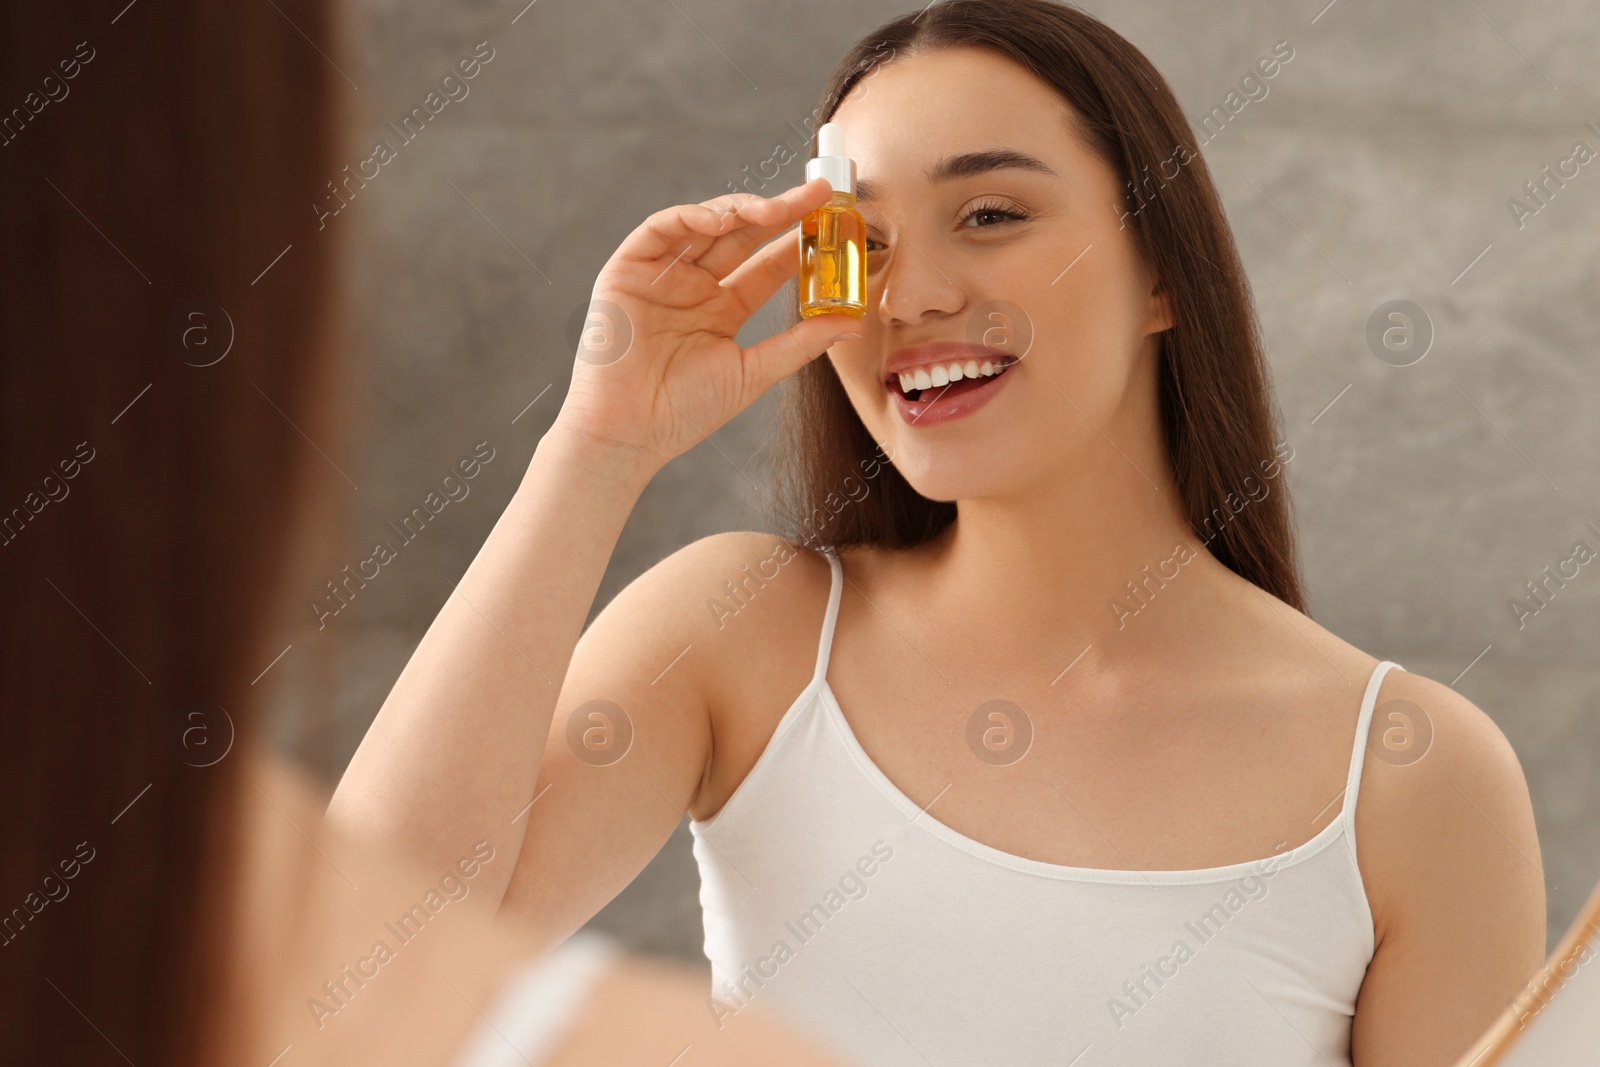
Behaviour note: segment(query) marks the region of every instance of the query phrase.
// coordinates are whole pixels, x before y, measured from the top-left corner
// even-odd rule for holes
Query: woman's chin
[[[1005,483],[997,477],[992,459],[950,457],[946,454],[914,458],[902,465],[897,456],[897,464],[914,490],[927,499],[940,502],[956,502],[997,495],[1005,490]]]

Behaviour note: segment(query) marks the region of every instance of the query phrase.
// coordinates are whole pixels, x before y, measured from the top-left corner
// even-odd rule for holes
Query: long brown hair
[[[0,857],[0,1062],[187,1066],[197,1062],[226,990],[228,913],[242,750],[256,732],[256,677],[279,650],[266,642],[290,544],[311,511],[306,486],[337,481],[307,437],[337,456],[335,425],[318,406],[325,393],[334,232],[317,232],[312,204],[334,174],[331,109],[349,88],[316,47],[336,54],[333,22],[322,0],[274,0],[274,4],[111,0],[93,5],[16,3],[0,6],[1,106],[0,166],[0,689],[5,726],[0,751],[0,809],[7,829]]]
[[[1175,324],[1160,337],[1159,415],[1187,521],[1219,562],[1299,610],[1305,610],[1286,480],[1280,477],[1268,370],[1250,289],[1214,185],[1188,122],[1163,77],[1131,43],[1082,10],[1048,0],[948,0],[892,21],[863,38],[845,55],[826,84],[815,125],[828,121],[854,86],[873,69],[942,47],[982,47],[1013,60],[1055,89],[1074,112],[1085,147],[1105,160],[1127,190],[1125,223],[1170,294]],[[956,519],[956,503],[923,498],[887,461],[854,410],[828,358],[818,358],[785,383],[778,403],[773,468],[779,522],[787,536],[812,548],[866,544],[902,549],[926,541]],[[1258,498],[1252,488],[1264,480],[1280,482]],[[1182,175],[1169,179],[1162,164],[1178,165]],[[789,300],[786,327],[800,321]]]

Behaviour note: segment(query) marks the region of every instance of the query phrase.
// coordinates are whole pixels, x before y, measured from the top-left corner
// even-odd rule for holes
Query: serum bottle
[[[856,162],[845,154],[843,129],[838,123],[828,122],[818,132],[819,155],[808,161],[804,172],[807,181],[823,176],[833,189],[830,201],[801,219],[800,259],[798,297],[800,314],[805,318],[828,313],[843,313],[863,318],[866,310],[867,279],[865,221],[856,207]]]

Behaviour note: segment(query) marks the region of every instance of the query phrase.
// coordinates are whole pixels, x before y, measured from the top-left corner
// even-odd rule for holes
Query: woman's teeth
[[[908,393],[916,390],[941,387],[960,379],[992,376],[1004,369],[1005,364],[997,364],[989,360],[979,361],[975,359],[963,362],[954,362],[950,364],[916,369],[898,374],[902,390]]]

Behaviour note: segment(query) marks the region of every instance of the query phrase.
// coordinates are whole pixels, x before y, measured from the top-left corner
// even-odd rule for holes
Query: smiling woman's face
[[[1103,431],[1125,448],[1156,428],[1155,334],[1171,325],[1170,310],[1122,218],[1123,191],[1114,172],[1073,136],[1069,106],[1047,85],[1005,57],[978,48],[950,48],[890,62],[851,91],[832,118],[844,128],[846,149],[858,164],[858,205],[867,222],[869,288],[865,338],[833,345],[828,354],[860,418],[915,489],[933,500],[961,500],[1027,490],[1089,453]],[[903,395],[895,369],[963,364],[963,380],[942,385],[939,373],[913,401]],[[948,345],[977,345],[1022,359],[993,379],[981,377],[983,352]],[[967,374],[978,363],[978,381]]]

